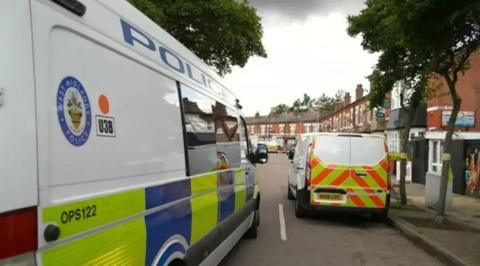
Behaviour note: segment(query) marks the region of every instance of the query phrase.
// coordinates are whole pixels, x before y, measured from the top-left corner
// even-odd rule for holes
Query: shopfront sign
[[[458,114],[455,125],[457,127],[473,127],[475,124],[475,112],[471,111],[460,111]],[[447,126],[451,115],[452,111],[442,111],[442,126]]]

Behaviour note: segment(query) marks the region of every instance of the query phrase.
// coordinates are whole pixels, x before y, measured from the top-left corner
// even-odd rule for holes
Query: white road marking
[[[286,242],[287,240],[286,230],[285,219],[284,213],[283,206],[282,204],[279,204],[279,213],[280,231],[280,236],[282,241]]]

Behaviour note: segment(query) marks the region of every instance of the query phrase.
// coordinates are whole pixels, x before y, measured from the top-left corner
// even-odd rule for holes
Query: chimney
[[[355,93],[356,97],[355,98],[356,101],[362,98],[363,96],[364,91],[362,85],[363,84],[357,84],[356,90]]]
[[[259,118],[260,117],[260,113],[257,111],[255,114],[255,118]]]
[[[335,111],[342,109],[343,105],[343,103],[341,102],[336,102],[335,105]]]
[[[349,92],[346,92],[344,98],[344,104],[345,106],[349,104],[350,104],[351,100],[351,97]]]

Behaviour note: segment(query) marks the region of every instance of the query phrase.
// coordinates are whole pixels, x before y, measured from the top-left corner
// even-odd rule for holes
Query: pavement
[[[287,177],[289,162],[285,154],[271,154],[267,164],[258,166],[257,170],[260,177],[261,195],[261,219],[257,240],[241,239],[224,259],[220,265],[254,265],[258,266],[269,265],[281,266],[286,265],[302,266],[325,265],[331,266],[355,265],[363,266],[374,265],[420,265],[424,266],[437,265],[445,265],[442,261],[411,242],[389,223],[375,221],[368,215],[328,214],[322,213],[313,217],[299,219],[294,216],[294,202],[287,199]]]
[[[452,265],[480,265],[480,199],[454,194],[452,205],[452,210],[447,212],[444,222],[439,223],[434,221],[435,217],[435,211],[425,207],[425,187],[421,184],[407,184],[408,206],[402,206],[392,200],[392,207],[390,213],[390,217],[392,224],[404,234],[408,238],[431,254],[436,256],[442,261]],[[394,198],[398,199],[398,187],[394,193]]]

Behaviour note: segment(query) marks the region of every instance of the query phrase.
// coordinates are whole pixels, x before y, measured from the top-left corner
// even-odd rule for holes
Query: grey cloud
[[[278,13],[293,19],[298,19],[302,20],[310,15],[327,14],[333,12],[339,12],[345,14],[355,14],[359,12],[364,5],[364,0],[247,0],[250,4],[259,10],[262,15],[266,15],[270,13]]]

